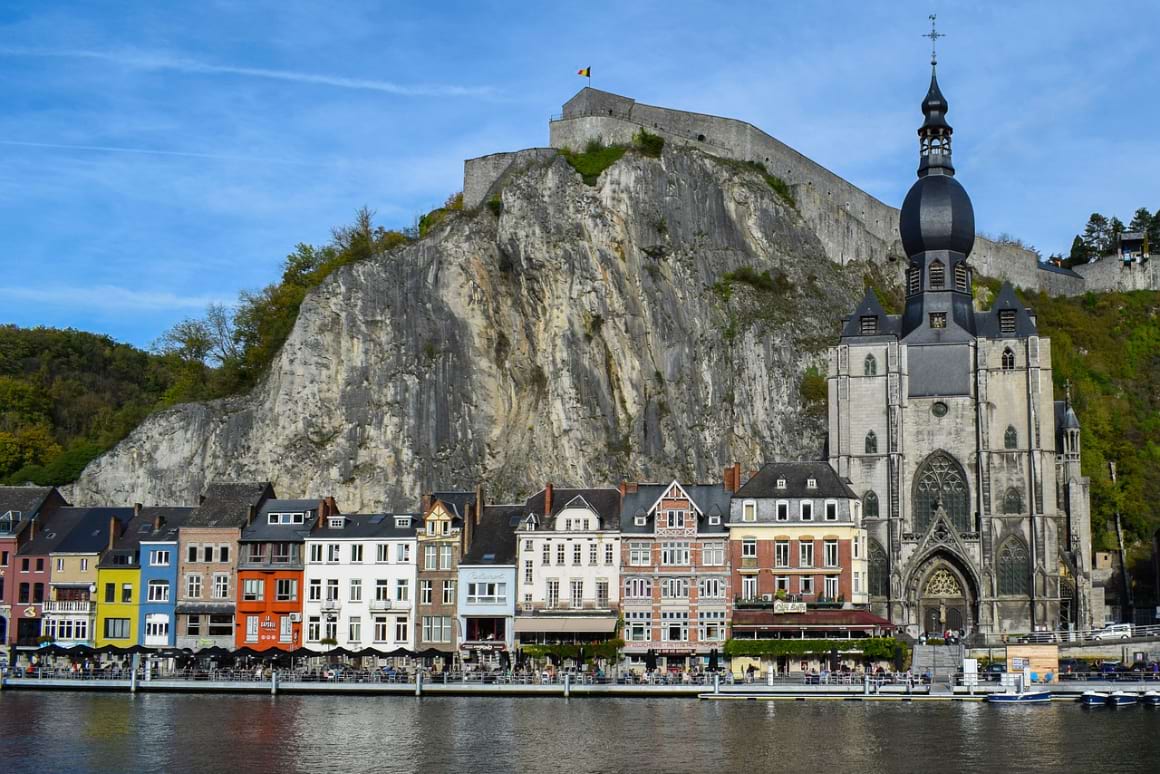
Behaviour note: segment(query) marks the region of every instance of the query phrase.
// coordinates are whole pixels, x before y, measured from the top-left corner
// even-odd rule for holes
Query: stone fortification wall
[[[1125,266],[1117,256],[1108,256],[1095,262],[1074,267],[1074,271],[1084,278],[1084,290],[1098,292],[1160,289],[1160,271],[1155,260],[1149,260],[1143,263],[1133,263]]]
[[[482,204],[500,180],[525,169],[532,164],[550,161],[558,152],[552,148],[534,148],[511,152],[497,153],[464,161],[464,206],[468,208],[476,207]]]
[[[830,259],[842,264],[856,260],[898,260],[904,258],[898,234],[899,210],[886,204],[745,121],[640,104],[629,98],[585,88],[564,106],[564,114],[550,123],[550,146],[582,149],[589,140],[598,138],[607,143],[628,143],[641,126],[674,142],[691,145],[711,154],[764,164],[767,170],[792,186],[804,219],[815,229]],[[1016,246],[998,243],[979,237],[970,260],[980,273],[1009,280],[1022,288],[1038,289],[1040,279],[1035,254]]]
[[[1068,296],[1079,295],[1086,291],[1084,279],[1080,276],[1052,270],[1045,268],[1040,268],[1039,288],[1043,291],[1052,296]]]

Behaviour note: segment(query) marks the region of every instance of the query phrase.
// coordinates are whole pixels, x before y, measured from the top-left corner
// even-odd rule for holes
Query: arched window
[[[868,354],[864,361],[864,375],[869,376],[875,376],[877,373],[877,366],[876,359],[872,354]]]
[[[997,567],[998,579],[998,594],[1003,595],[1026,595],[1029,591],[1029,571],[1028,552],[1023,541],[1015,537],[1011,537],[1004,542],[999,550]]]
[[[1006,492],[1004,496],[1003,511],[1006,514],[1019,514],[1023,512],[1022,498],[1018,489],[1011,487]]]
[[[865,453],[870,454],[876,454],[878,450],[877,439],[876,434],[872,430],[867,433],[865,439]]]
[[[1009,425],[1005,431],[1004,440],[1004,445],[1005,449],[1016,449],[1018,444],[1017,432],[1013,425]]]
[[[1004,349],[1002,356],[1002,370],[1014,370],[1015,366],[1015,356],[1013,351],[1009,347]]]
[[[879,516],[879,499],[876,493],[872,490],[864,494],[863,503],[863,515],[867,518],[875,518]]]
[[[932,454],[921,464],[916,472],[914,490],[914,527],[917,532],[925,531],[930,524],[938,506],[942,506],[956,529],[966,532],[971,530],[970,497],[966,479],[961,466],[947,453],[939,451]]]
[[[869,551],[868,590],[870,595],[876,597],[887,597],[889,593],[889,576],[887,554],[877,541],[870,539],[869,544]]]

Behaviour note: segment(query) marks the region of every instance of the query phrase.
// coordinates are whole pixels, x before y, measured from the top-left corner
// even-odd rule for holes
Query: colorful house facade
[[[148,647],[169,647],[176,645],[176,608],[180,587],[179,570],[180,564],[179,539],[181,527],[190,517],[195,509],[180,507],[143,508],[142,515],[145,522],[138,527],[141,600],[137,634],[138,642]]]
[[[417,534],[417,580],[416,617],[417,621],[416,646],[418,650],[436,650],[446,653],[449,659],[456,653],[460,632],[457,632],[457,591],[458,567],[466,537],[464,532],[473,526],[477,492],[437,492],[423,498],[422,527]]]
[[[20,639],[34,642],[39,635],[40,618],[35,615],[37,607],[22,606],[19,615],[16,611],[17,600],[22,581],[29,584],[27,573],[21,573],[21,561],[18,557],[20,550],[34,535],[36,522],[43,526],[52,510],[68,505],[55,487],[14,486],[0,488],[0,645],[16,643]],[[33,597],[31,584],[27,594],[29,600]],[[23,614],[30,609],[35,613],[30,617]]]
[[[510,665],[514,639],[515,600],[517,591],[515,530],[520,526],[524,510],[522,504],[486,506],[480,509],[471,530],[471,540],[458,567],[458,600],[457,613],[460,657],[463,662],[487,669]]]

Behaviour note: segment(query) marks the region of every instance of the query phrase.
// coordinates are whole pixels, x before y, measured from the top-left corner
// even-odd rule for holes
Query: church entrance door
[[[923,590],[921,604],[923,629],[930,635],[940,636],[947,630],[965,630],[968,617],[968,602],[959,579],[944,566],[935,570],[928,579]]]

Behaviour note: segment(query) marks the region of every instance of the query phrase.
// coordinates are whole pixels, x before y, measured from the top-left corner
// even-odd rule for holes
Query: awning
[[[563,633],[570,632],[593,633],[610,633],[615,630],[616,619],[612,617],[572,617],[550,616],[516,618],[515,627],[515,633]]]

